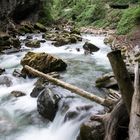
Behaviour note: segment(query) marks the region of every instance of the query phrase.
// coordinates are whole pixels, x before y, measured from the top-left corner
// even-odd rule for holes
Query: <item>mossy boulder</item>
[[[0,36],[0,52],[4,51],[5,50],[13,48],[12,47],[16,48],[20,48],[20,42],[18,38],[14,38],[5,33],[1,33]]]
[[[25,46],[32,48],[39,48],[40,46],[40,41],[38,40],[30,40],[24,44],[27,45]]]
[[[21,47],[21,43],[19,39],[17,38],[11,38],[11,45],[15,48],[20,48]]]
[[[28,52],[25,56],[21,61],[21,64],[24,68],[25,65],[29,65],[30,66],[33,68],[45,73],[56,71],[62,71],[66,70],[67,64],[61,59],[51,55],[47,53],[40,53]],[[28,72],[23,68],[22,72],[28,74]]]
[[[19,34],[29,33],[33,33],[34,32],[34,28],[32,24],[24,23],[22,23],[18,30]]]
[[[47,31],[46,27],[42,24],[40,23],[36,23],[34,26],[34,28],[42,32],[46,32]]]
[[[56,38],[58,39],[54,42],[52,44],[57,47],[69,44],[69,39],[63,38]]]
[[[10,39],[10,36],[8,34],[2,33],[0,35],[0,46],[9,46],[11,43],[9,39]]]

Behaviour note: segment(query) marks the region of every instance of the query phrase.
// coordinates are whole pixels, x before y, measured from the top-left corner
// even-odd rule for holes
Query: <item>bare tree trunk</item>
[[[128,112],[126,108],[125,103],[124,104],[123,100],[120,100],[114,108],[110,113],[108,113],[101,115],[95,115],[91,117],[91,120],[94,121],[102,122],[105,125],[103,126],[105,131],[104,137],[104,140],[123,140],[127,138],[128,136],[128,131],[129,117]]]
[[[39,71],[34,69],[29,66],[25,65],[25,67],[23,67],[31,73],[37,76],[42,77],[48,80],[54,84],[62,87],[66,89],[72,91],[70,92],[74,92],[74,93],[79,95],[88,99],[96,102],[97,103],[101,104],[101,105],[109,107],[110,106],[114,104],[115,103],[111,100],[107,100],[93,94],[94,93],[90,93],[86,91],[84,91],[84,90],[77,87],[68,83],[62,81],[58,79],[52,77]]]
[[[126,109],[126,107],[123,101],[121,100],[115,107],[111,112],[109,116],[108,114],[108,118],[105,121],[105,136],[104,140],[124,140],[127,136],[127,134],[128,126],[127,126],[129,121],[129,117],[128,113]]]
[[[133,92],[134,94],[134,89],[129,75],[126,68],[125,63],[124,64],[123,59],[121,55],[121,51],[117,50],[118,51],[113,51],[108,54],[108,57],[112,66],[113,71],[119,86],[120,91],[124,102],[127,108],[128,112],[130,112],[131,107],[131,103]]]
[[[129,131],[129,140],[140,140],[140,90],[139,75],[139,66],[138,61],[135,68],[135,74],[134,89],[134,94],[132,99],[131,112],[130,116]]]

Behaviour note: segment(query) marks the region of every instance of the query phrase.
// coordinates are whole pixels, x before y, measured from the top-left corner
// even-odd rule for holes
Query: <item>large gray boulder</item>
[[[53,121],[54,118],[58,109],[58,103],[60,99],[60,97],[56,94],[53,93],[49,88],[45,88],[45,90],[38,96],[37,105],[38,112],[45,118],[51,121]]]

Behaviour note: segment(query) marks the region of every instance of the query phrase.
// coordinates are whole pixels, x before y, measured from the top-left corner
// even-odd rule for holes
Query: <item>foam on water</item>
[[[40,140],[38,139],[45,140],[76,140],[79,130],[79,128],[82,122],[91,115],[91,111],[94,114],[103,108],[98,105],[98,106],[94,103],[79,97],[71,100],[69,98],[68,100],[70,108],[66,111],[62,113],[63,103],[64,101],[62,100],[59,105],[59,109],[57,113],[53,122],[44,124],[43,120],[38,117],[36,105],[38,104],[35,98],[31,98],[30,95],[36,81],[36,79],[26,79],[13,77],[12,74],[13,68],[20,67],[20,59],[24,56],[25,52],[20,52],[16,54],[6,55],[0,56],[0,67],[6,68],[6,72],[5,76],[9,77],[13,84],[9,87],[4,85],[0,85],[0,109],[3,113],[8,112],[2,116],[7,116],[5,119],[10,129],[5,130],[6,133],[2,135],[0,133],[0,139],[3,140]],[[97,67],[103,66],[106,69],[110,68],[110,66],[106,55],[109,50],[103,43],[104,37],[97,37],[90,35],[83,35],[84,40],[76,44],[69,45],[65,45],[61,47],[55,47],[51,45],[51,41],[46,41],[45,43],[41,43],[41,47],[34,49],[30,49],[31,51],[38,52],[45,52],[59,56],[65,60],[68,64],[68,69],[66,73],[62,73],[62,77],[64,80],[87,90],[89,85],[90,85],[92,80],[101,70],[97,71]],[[77,107],[87,105],[93,105],[92,110],[86,111],[81,111],[78,117],[74,119],[65,122],[65,116],[68,111],[75,111]],[[84,55],[84,51],[82,47],[86,39],[99,47],[101,49],[92,55],[86,56]],[[28,95],[22,97],[16,98],[10,96],[10,92],[14,90],[21,91]],[[59,87],[56,90],[57,92],[66,96],[70,95],[75,96],[70,92]],[[33,39],[42,39],[40,35],[33,35]],[[32,115],[39,120],[35,124],[32,120]],[[19,38],[24,40],[27,37],[25,36]],[[80,48],[79,53],[75,48]],[[14,130],[10,130],[13,126]],[[93,88],[89,90],[93,91]],[[1,128],[1,121],[0,126]]]

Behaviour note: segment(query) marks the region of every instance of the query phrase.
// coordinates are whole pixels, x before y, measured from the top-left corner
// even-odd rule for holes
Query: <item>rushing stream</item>
[[[37,103],[36,98],[29,97],[31,92],[37,79],[21,78],[17,78],[12,75],[14,69],[21,68],[20,61],[27,51],[42,52],[46,52],[60,57],[65,60],[68,65],[66,72],[61,72],[61,78],[65,81],[69,83],[73,84],[90,92],[92,92],[102,96],[101,91],[94,87],[94,83],[96,78],[102,74],[110,70],[110,66],[106,55],[110,48],[103,44],[104,37],[99,36],[87,35],[83,35],[83,41],[79,43],[70,45],[63,46],[58,48],[53,46],[49,40],[44,43],[42,43],[40,48],[27,50],[23,42],[22,46],[26,51],[5,55],[0,55],[0,68],[5,68],[6,72],[0,76],[0,79],[5,76],[8,76],[10,80],[8,88],[6,85],[0,85],[0,140],[62,140],[76,140],[79,130],[80,124],[92,114],[96,114],[100,110],[102,110],[102,106],[96,104],[88,100],[82,98],[70,92],[59,87],[54,88],[53,90],[58,93],[67,96],[72,95],[77,97],[75,98],[68,98],[62,99],[59,105],[59,109],[53,122],[49,122],[44,119],[38,114],[36,105]],[[85,56],[83,51],[82,46],[86,40],[89,40],[98,46],[100,50],[92,55]],[[81,110],[77,117],[66,121],[66,114],[71,111],[75,111],[77,107],[80,107],[85,105],[92,105],[93,107],[87,111],[85,110]],[[16,98],[10,95],[13,90],[25,92],[27,96]],[[41,35],[33,35],[33,38],[41,39]],[[26,39],[26,35],[19,38],[22,39]],[[67,104],[70,108],[65,110]],[[75,48],[80,48],[79,53]]]

